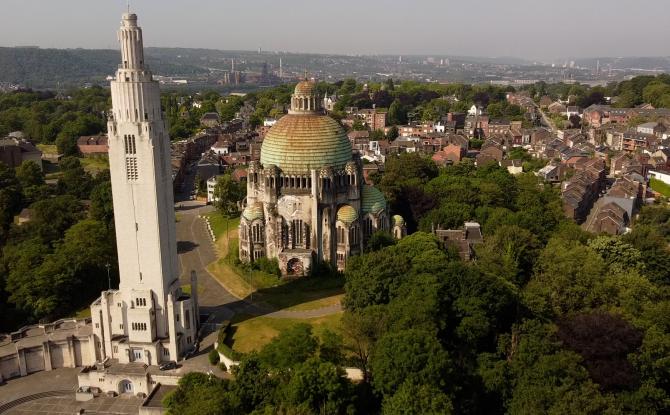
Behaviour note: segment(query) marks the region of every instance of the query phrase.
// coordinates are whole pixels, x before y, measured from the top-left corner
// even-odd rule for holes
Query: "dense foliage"
[[[115,281],[117,264],[113,224],[113,213],[109,175],[107,171],[100,173],[94,178],[83,169],[78,158],[63,158],[60,164],[61,173],[56,185],[50,185],[45,182],[43,173],[34,162],[26,162],[14,171],[0,162],[0,246],[0,332],[10,331],[24,324],[44,319],[49,320],[67,316],[88,305],[108,284],[106,264]],[[25,206],[30,212],[30,221],[19,226],[13,219]]]
[[[351,259],[346,269],[345,331],[353,341],[357,365],[365,370],[378,405],[376,411],[395,414],[400,403],[412,408],[411,413],[438,413],[434,408],[437,404],[459,413],[504,413],[525,414],[548,413],[661,413],[669,410],[668,366],[663,363],[670,357],[670,326],[662,315],[670,303],[667,278],[669,209],[665,207],[645,207],[632,233],[619,237],[590,235],[562,218],[557,192],[530,175],[513,176],[494,166],[477,169],[465,164],[443,170],[430,180],[420,180],[413,185],[433,201],[434,207],[415,219],[424,228],[435,222],[459,227],[465,219],[481,221],[486,241],[476,248],[477,262],[466,263],[442,246],[431,234],[418,232],[389,247]],[[407,177],[392,167],[393,183],[416,179],[416,166],[409,165]],[[428,163],[410,156],[398,165]],[[408,399],[408,390],[417,396]]]

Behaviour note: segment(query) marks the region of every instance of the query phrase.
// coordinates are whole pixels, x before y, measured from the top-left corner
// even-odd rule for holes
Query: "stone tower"
[[[159,85],[145,65],[142,33],[135,14],[128,13],[123,15],[118,37],[121,47],[121,62],[111,86],[113,108],[108,121],[109,154],[120,279],[119,291],[105,291],[92,306],[94,329],[99,338],[101,357],[118,358],[121,362],[140,361],[151,365],[166,360],[176,360],[195,343],[197,328],[197,305],[189,296],[182,293],[179,279],[168,129],[161,110]]]

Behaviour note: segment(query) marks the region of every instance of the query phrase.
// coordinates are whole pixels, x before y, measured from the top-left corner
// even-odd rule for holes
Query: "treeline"
[[[545,82],[540,82],[525,88],[533,98],[539,100],[542,96],[547,95],[553,99],[567,100],[571,97],[571,104],[586,108],[593,104],[608,104],[606,97],[614,98],[612,105],[619,108],[631,108],[647,102],[657,108],[670,108],[670,74],[661,74],[656,76],[647,75],[643,76],[638,76],[626,81],[609,83],[605,86],[597,86],[591,87],[581,84],[569,84],[561,83],[549,84]]]
[[[106,130],[106,119],[105,115],[111,107],[111,102],[109,90],[99,87],[73,90],[67,93],[68,98],[58,97],[54,92],[48,91],[43,92],[29,91],[0,94],[0,138],[13,131],[22,131],[25,136],[36,143],[51,144],[56,144],[60,153],[66,155],[77,155],[77,140],[80,136],[97,134]]]
[[[105,76],[114,75],[121,60],[119,50],[53,49],[29,48],[16,48],[0,47],[0,81],[8,82],[39,89],[77,86],[85,83],[102,84],[106,83]],[[189,75],[208,74],[207,69],[184,63],[175,63],[176,59],[167,59],[161,55],[161,49],[154,49],[156,55],[152,55],[151,49],[146,52],[147,65],[155,73],[167,76],[178,75]]]
[[[104,289],[108,287],[108,271],[114,285],[118,283],[111,186],[108,170],[101,172],[94,178],[84,170],[78,158],[68,157],[60,162],[61,175],[55,185],[48,185],[38,165],[31,161],[25,162],[15,170],[0,162],[0,332],[7,332],[29,323],[66,317],[87,306]],[[19,225],[14,219],[24,208],[28,208],[28,222]]]

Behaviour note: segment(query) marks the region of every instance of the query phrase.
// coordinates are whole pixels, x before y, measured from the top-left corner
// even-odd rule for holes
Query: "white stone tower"
[[[177,360],[196,340],[198,314],[196,301],[183,294],[179,283],[169,141],[166,122],[161,111],[159,84],[153,78],[144,61],[142,30],[137,24],[137,15],[125,13],[118,34],[122,59],[111,87],[113,109],[108,122],[109,154],[120,279],[119,291],[105,291],[92,306],[94,329],[99,338],[101,358],[117,358],[120,362],[141,361],[148,364],[156,364],[166,360]]]

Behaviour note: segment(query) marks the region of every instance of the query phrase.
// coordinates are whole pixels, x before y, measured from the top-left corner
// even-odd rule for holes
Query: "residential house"
[[[218,113],[214,112],[208,112],[203,115],[200,120],[200,124],[203,126],[210,128],[217,127],[220,123],[220,118]]]
[[[480,224],[476,222],[465,222],[463,228],[454,230],[443,230],[438,228],[433,230],[433,232],[443,244],[445,249],[449,249],[453,247],[457,250],[462,260],[468,261],[474,258],[475,254],[474,247],[484,242]]]
[[[641,134],[650,135],[656,136],[658,138],[662,138],[667,129],[663,124],[656,122],[648,122],[639,125],[636,127],[636,131]]]
[[[565,105],[564,105],[559,102],[555,102],[547,106],[548,111],[552,114],[563,114],[565,113],[567,109]]]
[[[80,153],[85,156],[107,155],[109,147],[108,146],[108,139],[106,135],[97,135],[95,136],[81,136],[77,141],[77,146]]]
[[[460,162],[466,154],[466,150],[462,147],[458,145],[453,144],[449,144],[441,150],[436,152],[432,157],[433,161],[439,166],[444,167],[444,166],[456,164]]]
[[[18,167],[25,161],[33,161],[42,169],[42,152],[28,140],[22,138],[10,137],[0,139],[0,162],[2,162],[9,167],[14,168]]]
[[[517,175],[523,173],[523,171],[522,160],[518,159],[505,159],[500,161],[500,166],[506,168],[509,173],[513,175]]]

